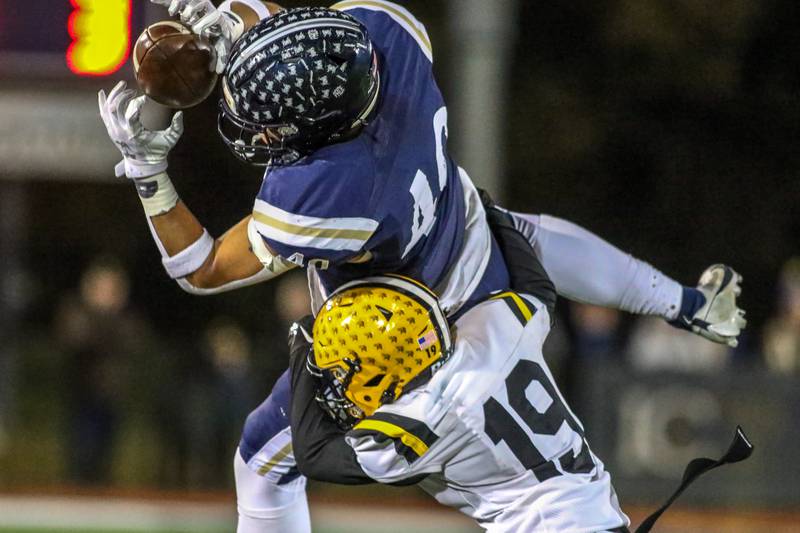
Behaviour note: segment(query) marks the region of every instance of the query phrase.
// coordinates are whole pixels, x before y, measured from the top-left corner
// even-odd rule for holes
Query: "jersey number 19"
[[[562,401],[555,387],[542,367],[535,361],[524,359],[518,362],[505,381],[508,403],[504,405],[494,397],[490,397],[483,406],[485,421],[485,431],[495,445],[503,441],[523,466],[532,471],[540,482],[559,475],[563,472],[576,474],[592,472],[595,466],[583,433],[583,429]],[[558,458],[546,459],[511,412],[515,413],[532,434],[554,436],[563,431],[574,432],[573,436],[580,440],[580,449],[578,453],[569,450]],[[538,410],[527,397],[527,390],[534,385],[540,395],[546,398]],[[555,465],[557,459],[559,468]],[[562,429],[566,422],[567,427]]]

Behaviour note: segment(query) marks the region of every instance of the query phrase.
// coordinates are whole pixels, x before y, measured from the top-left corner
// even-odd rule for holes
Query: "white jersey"
[[[380,483],[393,483],[427,475],[419,485],[443,504],[456,507],[491,532],[599,532],[630,524],[620,508],[608,475],[599,459],[592,453],[584,437],[582,425],[566,405],[543,358],[542,345],[551,325],[547,309],[534,298],[506,292],[472,308],[455,323],[454,354],[427,384],[382,407],[354,427],[346,437],[365,473]]]

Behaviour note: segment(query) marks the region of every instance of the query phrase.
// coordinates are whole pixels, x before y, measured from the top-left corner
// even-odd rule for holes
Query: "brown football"
[[[194,106],[203,101],[214,89],[218,76],[211,69],[214,47],[206,40],[192,33],[190,29],[176,21],[160,21],[146,28],[135,43],[133,54],[133,64],[138,85],[146,95],[160,104],[177,109],[182,109]]]

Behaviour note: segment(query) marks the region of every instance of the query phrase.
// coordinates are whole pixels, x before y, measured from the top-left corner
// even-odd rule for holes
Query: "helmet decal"
[[[240,159],[256,164],[278,165],[291,163],[321,147],[338,141],[364,123],[376,106],[379,89],[377,58],[365,27],[351,16],[343,12],[322,8],[299,8],[285,11],[262,21],[250,30],[234,46],[223,80],[223,97],[220,101],[219,131],[226,143]]]

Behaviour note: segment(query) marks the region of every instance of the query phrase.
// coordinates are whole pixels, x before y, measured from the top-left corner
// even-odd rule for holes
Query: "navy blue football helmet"
[[[239,159],[252,164],[277,166],[290,164],[324,146],[348,139],[364,125],[377,103],[380,83],[377,57],[365,27],[349,14],[325,8],[298,8],[284,11],[259,23],[246,33],[233,47],[223,78],[218,128],[223,140]]]

